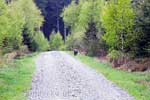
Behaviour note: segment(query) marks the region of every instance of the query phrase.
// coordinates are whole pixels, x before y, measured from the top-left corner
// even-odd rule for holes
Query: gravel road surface
[[[94,70],[80,62],[76,60],[76,59],[64,52],[56,51],[51,51],[53,52],[49,52],[41,53],[39,56],[36,61],[36,65],[37,67],[32,81],[31,88],[28,94],[28,100],[135,100],[134,98],[130,96],[127,92],[118,87],[108,80],[101,74],[99,74]]]

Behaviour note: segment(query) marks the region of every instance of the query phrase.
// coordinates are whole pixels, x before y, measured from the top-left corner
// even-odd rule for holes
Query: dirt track
[[[31,88],[28,95],[28,100],[135,100],[133,97],[129,96],[127,92],[124,91],[106,79],[103,75],[99,74],[94,70],[88,67],[75,59],[66,53],[64,52],[52,51],[54,52],[48,52],[40,54],[37,60],[36,61],[37,68],[34,76],[33,77]]]

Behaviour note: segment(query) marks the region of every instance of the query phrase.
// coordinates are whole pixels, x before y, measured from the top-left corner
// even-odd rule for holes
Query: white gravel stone
[[[127,92],[118,87],[108,80],[101,74],[98,73],[94,70],[80,62],[75,59],[66,53],[64,52],[56,51],[52,51],[54,52],[47,52],[40,54],[36,62],[37,67],[32,81],[31,88],[28,94],[28,100],[135,100],[134,98],[130,96]]]

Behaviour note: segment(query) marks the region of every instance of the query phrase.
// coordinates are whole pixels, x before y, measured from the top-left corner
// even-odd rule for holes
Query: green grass
[[[112,68],[110,64],[98,61],[98,60],[91,57],[86,56],[82,55],[79,55],[75,57],[77,59],[91,67],[97,70],[97,71],[101,73],[110,80],[125,90],[128,91],[129,94],[133,96],[138,100],[150,100],[150,85],[141,84],[139,81],[143,81],[147,83],[150,83],[150,72],[136,72],[134,73],[130,72],[126,72],[118,70]],[[70,53],[69,53],[69,54],[73,55]]]
[[[13,64],[10,64],[4,67],[0,68],[0,100],[26,100],[26,94],[27,90],[29,90],[32,77],[35,67],[34,60],[36,54],[28,56],[26,56],[21,58],[14,61]]]

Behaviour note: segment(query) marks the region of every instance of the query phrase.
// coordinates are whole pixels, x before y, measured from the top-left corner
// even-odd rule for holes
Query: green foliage
[[[85,30],[88,26],[89,21],[93,20],[92,19],[92,12],[93,8],[92,10],[93,4],[92,6],[93,2],[90,2],[86,1],[80,4],[81,5],[80,14],[78,18],[79,18],[78,21],[78,25],[77,29],[81,30],[82,32],[82,29],[84,33],[86,30]]]
[[[103,49],[107,50],[107,44],[109,47],[109,49],[112,49],[124,52],[124,53],[128,53],[129,52],[132,56],[136,56],[141,57],[150,56],[150,37],[149,33],[150,29],[150,16],[149,12],[150,8],[150,1],[148,0],[80,0],[78,3],[72,2],[69,6],[65,8],[62,14],[63,19],[66,25],[71,26],[71,30],[73,35],[73,39],[76,40],[76,44],[80,42],[86,42],[89,44],[93,44],[88,48],[84,48],[88,49],[88,53],[94,51],[90,48],[95,48],[98,47],[94,45],[98,45]],[[95,30],[92,30],[92,27],[88,27],[90,23],[95,23]],[[93,42],[95,39],[92,38],[95,34],[99,41],[100,42]]]
[[[111,59],[118,59],[124,55],[121,51],[113,50],[109,52],[108,57]]]
[[[88,27],[86,33],[85,31],[85,35],[83,39],[84,47],[88,52],[87,52],[89,56],[96,56],[97,51],[96,53],[96,51],[100,49],[100,42],[98,36],[97,38],[98,30],[96,28],[96,24],[92,22],[88,24]]]
[[[49,49],[49,42],[48,41],[44,36],[42,32],[37,32],[34,37],[33,40],[33,44],[31,45],[33,45],[35,50],[38,51],[45,51]]]
[[[103,5],[103,0],[94,0],[96,1],[91,0],[87,0],[87,1],[82,0],[77,4],[74,2],[70,3],[72,4],[70,5],[64,9],[64,11],[62,15],[65,23],[69,26],[71,26],[73,37],[74,42],[73,43],[74,47],[80,47],[84,48],[88,50],[89,55],[95,55],[96,53],[95,51],[99,49],[100,41],[102,41],[102,35],[104,32],[102,28],[100,19],[101,9]],[[103,42],[100,43],[103,44]]]
[[[19,49],[22,44],[22,29],[24,24],[24,20],[23,15],[21,11],[18,6],[15,6],[19,4],[16,2],[13,3],[8,6],[3,2],[3,0],[1,2],[0,9],[1,7],[0,23],[1,23],[0,26],[0,35],[1,33],[0,42],[0,47],[3,51],[8,52],[9,52],[14,49]]]
[[[135,26],[135,30],[138,34],[139,32],[138,38],[134,43],[134,45],[131,45],[133,47],[134,46],[134,48],[132,48],[133,53],[137,56],[140,57],[150,56],[150,0],[138,0],[140,1],[135,1],[135,3],[134,8],[136,12]]]
[[[65,46],[66,48],[66,50],[72,50],[73,48],[73,43],[74,39],[73,41],[73,35],[69,34],[67,37]]]
[[[50,36],[50,49],[53,50],[61,50],[65,49],[63,40],[61,35],[59,34],[61,33],[52,33]]]
[[[3,42],[3,40],[7,32],[6,33],[7,28],[6,30],[4,29],[8,27],[7,26],[8,23],[5,22],[8,20],[8,17],[6,17],[7,15],[8,9],[5,3],[4,4],[4,0],[0,0],[0,36],[1,34],[0,39],[0,45],[2,48]]]
[[[86,31],[88,27],[88,24],[92,21],[96,23],[97,27],[97,28],[101,29],[100,24],[102,23],[98,20],[100,19],[101,8],[103,4],[103,1],[101,0],[94,0],[96,1],[91,0],[87,0],[87,1],[82,0],[78,3],[80,4],[77,4],[73,1],[69,6],[65,8],[62,14],[63,19],[66,25],[71,26],[72,32],[72,33],[76,34],[74,36],[78,38],[84,36],[84,34]]]
[[[132,30],[133,29],[134,19],[134,14],[135,16],[133,9],[131,5],[131,0],[117,0],[116,2],[112,1],[108,1],[104,7],[103,10],[101,20],[103,25],[106,30],[106,34],[103,37],[103,38],[111,48],[122,50],[125,48],[127,48],[130,43],[129,43],[132,38],[134,35],[136,36]],[[130,37],[131,35],[132,37]]]
[[[45,48],[46,49],[48,43],[44,42],[44,43],[46,43],[45,47],[38,43],[40,42],[35,39],[38,36],[40,32],[41,39],[38,40],[43,41],[44,41],[44,37],[40,31],[40,28],[43,22],[43,16],[42,18],[41,13],[38,9],[35,4],[32,0],[22,0],[10,1],[8,5],[7,3],[6,5],[5,0],[0,0],[0,38],[0,49],[5,53],[10,52],[14,50],[18,49],[24,44],[28,46],[30,50],[42,50]],[[36,46],[34,45],[37,44],[38,44],[38,47]],[[43,47],[39,47],[40,46],[41,46]],[[44,48],[42,49],[40,48]]]
[[[42,18],[40,10],[36,7],[35,3],[31,0],[23,0],[25,1],[20,1],[22,7],[20,8],[22,8],[22,12],[23,12],[25,18],[25,22],[23,30],[24,42],[24,44],[28,45],[29,49],[35,51],[33,50],[37,50],[36,49],[34,45],[34,42],[38,42],[36,41],[34,41],[34,35],[35,37],[36,33],[40,33],[40,28],[43,22],[43,16]],[[35,43],[35,44],[39,44],[40,43]],[[43,37],[44,36],[40,37],[43,38]]]
[[[78,21],[78,18],[80,9],[78,5],[75,4],[75,2],[72,2],[68,7],[64,8],[64,10],[61,16],[62,16],[64,21],[66,25],[71,26],[71,27],[73,31],[76,26],[76,23],[74,23]]]

